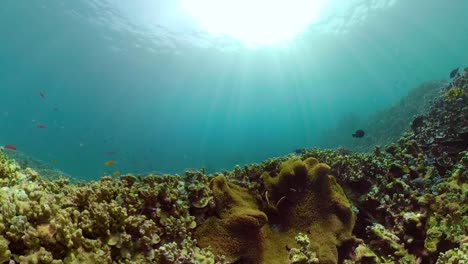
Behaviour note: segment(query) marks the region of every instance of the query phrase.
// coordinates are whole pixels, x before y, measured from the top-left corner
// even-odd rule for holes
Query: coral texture
[[[70,184],[66,178],[60,178],[54,181],[43,180],[36,172],[28,168],[23,170],[13,162],[0,153],[0,221],[0,259],[2,263],[8,260],[24,263],[108,263],[117,262],[140,263],[183,263],[182,258],[204,259],[210,264],[219,259],[209,252],[197,248],[195,242],[190,242],[191,234],[197,225],[194,216],[190,215],[189,199],[199,196],[194,194],[196,190],[189,181],[182,181],[179,177],[173,176],[137,178],[131,175],[125,175],[117,180],[104,176],[100,181],[77,185]],[[181,254],[174,256],[175,248],[179,249]],[[201,184],[193,178],[193,185]],[[186,253],[186,249],[194,253]]]
[[[228,261],[245,261],[251,263],[286,263],[288,258],[288,252],[284,249],[296,246],[295,237],[300,232],[307,233],[311,239],[310,246],[322,263],[337,263],[338,259],[337,246],[353,238],[351,234],[355,220],[351,209],[351,205],[333,176],[329,175],[330,168],[312,157],[303,161],[296,157],[281,163],[279,174],[273,177],[266,171],[261,177],[264,187],[263,201],[256,193],[250,192],[246,189],[227,182],[223,176],[219,176],[213,179],[210,185],[215,197],[217,212],[198,228],[196,236],[201,246],[210,246],[215,253],[227,256]]]

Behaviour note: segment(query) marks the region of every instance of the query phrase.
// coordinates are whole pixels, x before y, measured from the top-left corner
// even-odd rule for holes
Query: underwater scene
[[[0,12],[0,264],[30,263],[34,264],[91,263],[224,264],[396,263],[415,264],[468,263],[468,0],[154,0],[2,0]]]

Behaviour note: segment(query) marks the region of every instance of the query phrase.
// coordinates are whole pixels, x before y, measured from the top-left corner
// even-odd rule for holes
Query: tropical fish
[[[120,173],[117,169],[116,171],[114,171],[112,175],[116,177],[120,175]]]
[[[113,160],[109,160],[104,163],[106,167],[107,166],[111,166],[115,163],[114,162]]]
[[[51,160],[52,165],[53,164],[55,164],[59,161],[57,160]]]
[[[450,77],[451,79],[458,75],[459,69],[459,67],[455,69],[450,72]]]
[[[357,129],[359,130],[356,130],[354,134],[352,134],[353,137],[358,138],[362,138],[365,134],[365,132],[361,129]]]
[[[35,126],[40,129],[46,128],[46,126],[42,124],[39,124],[39,123]]]
[[[11,144],[8,144],[3,147],[6,149],[7,149],[15,151],[17,149],[16,146],[15,146]]]
[[[41,98],[45,98],[45,96],[44,92],[40,91],[39,90],[39,94]]]

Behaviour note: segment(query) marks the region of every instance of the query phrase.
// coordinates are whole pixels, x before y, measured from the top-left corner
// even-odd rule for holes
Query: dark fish
[[[359,130],[356,130],[354,134],[352,134],[353,137],[358,138],[362,138],[365,134],[365,132],[361,129],[357,129]]]
[[[45,94],[41,91],[39,91],[39,93],[40,97],[45,98]]]
[[[42,124],[39,124],[39,123],[35,126],[40,129],[46,128],[46,126]]]
[[[296,154],[302,154],[302,152],[306,149],[303,148],[299,148],[301,149],[295,149],[294,152]]]
[[[7,149],[15,151],[17,149],[16,146],[15,146],[11,144],[8,144],[3,147],[6,149]]]
[[[450,77],[451,79],[458,75],[459,69],[459,67],[455,69],[450,72]]]

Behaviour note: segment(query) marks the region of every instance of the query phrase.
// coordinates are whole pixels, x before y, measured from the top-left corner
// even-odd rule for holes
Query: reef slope
[[[298,154],[275,158],[263,162],[213,174],[206,174],[204,170],[187,172],[183,175],[151,175],[140,177],[129,174],[114,178],[107,176],[95,182],[73,184],[63,177],[53,180],[47,180],[34,170],[20,165],[0,152],[0,263],[289,263],[468,263],[468,69],[462,75],[441,90],[440,96],[433,101],[428,112],[413,119],[411,127],[396,142],[380,147],[375,147],[371,153],[361,154],[335,150],[307,149]]]

